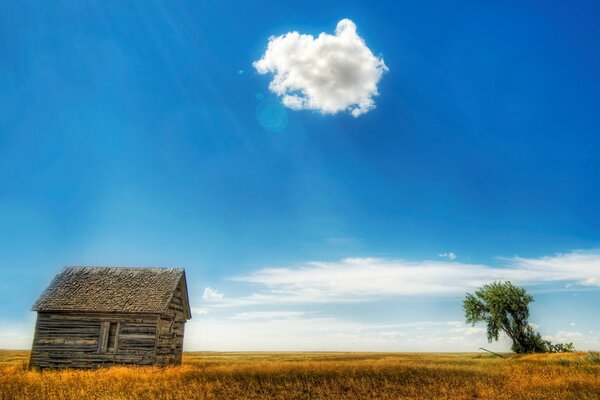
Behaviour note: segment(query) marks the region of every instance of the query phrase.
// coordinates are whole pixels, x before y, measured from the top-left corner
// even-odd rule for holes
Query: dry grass
[[[586,353],[522,356],[505,359],[479,354],[308,353],[185,353],[183,366],[166,368],[142,367],[116,367],[93,371],[64,370],[39,372],[26,369],[28,351],[0,351],[0,399],[236,399],[518,399],[600,399],[600,358],[597,353]]]

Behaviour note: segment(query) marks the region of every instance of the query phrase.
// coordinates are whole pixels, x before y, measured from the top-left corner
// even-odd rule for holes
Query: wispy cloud
[[[452,261],[453,260],[455,260],[457,256],[452,252],[448,252],[450,253],[444,253],[438,254],[439,257],[446,258]]]
[[[245,312],[236,314],[229,319],[242,320],[264,320],[287,319],[300,317],[307,314],[306,312],[298,311],[256,311],[252,312]]]
[[[482,335],[486,332],[485,328],[478,326],[470,326],[466,325],[461,322],[455,321],[457,322],[449,322],[450,327],[451,325],[450,332],[454,334],[457,333],[468,336],[477,335]]]
[[[206,300],[216,300],[223,299],[224,295],[224,294],[219,292],[216,290],[209,287],[206,287],[203,293],[203,294],[202,298]]]
[[[562,290],[598,290],[600,275],[600,250],[588,251],[575,251],[536,258],[513,257],[499,259],[499,265],[467,263],[445,259],[414,261],[380,258],[348,258],[332,262],[309,262],[296,266],[258,269],[250,273],[230,278],[242,286],[242,291],[251,294],[225,297],[215,289],[207,288],[201,306],[210,311],[208,315],[190,321],[190,334],[185,338],[188,348],[214,350],[299,350],[474,351],[481,347],[506,351],[510,346],[507,340],[494,344],[487,343],[484,326],[468,326],[459,321],[425,321],[389,323],[389,313],[381,311],[380,305],[405,304],[410,300],[398,297],[428,297],[444,295],[462,295],[486,283],[496,280],[510,280],[516,284],[529,286],[542,285],[543,289],[554,286]],[[595,334],[575,332],[570,324],[574,320],[570,318],[559,323],[554,322],[555,330],[551,332],[535,327],[554,342],[573,341],[578,349],[598,348],[600,342]],[[359,306],[381,322],[365,318],[359,313],[347,311]],[[455,319],[460,317],[460,301],[448,308]],[[438,313],[431,318],[445,317]],[[541,328],[549,325],[545,322],[541,322]],[[404,321],[409,317],[409,313],[403,315]]]
[[[363,323],[330,316],[317,316],[306,314],[281,318],[241,318],[213,319],[198,321],[191,320],[186,328],[186,347],[195,349],[235,351],[239,350],[302,351],[320,350],[327,351],[359,350],[372,351],[453,351],[468,350],[473,351],[487,343],[484,335],[477,335],[478,329],[469,327],[458,321],[418,321],[407,323]],[[491,345],[491,348],[500,350],[507,346],[504,342]]]
[[[516,257],[507,260],[512,264],[526,270],[534,272],[538,274],[548,276],[545,280],[558,281],[573,281],[581,285],[600,287],[600,250],[595,250],[585,251],[581,250],[565,253],[558,253],[554,255],[537,258],[528,258]]]
[[[287,314],[285,317],[277,311],[271,312],[237,314],[233,317],[196,320],[191,320],[186,327],[186,348],[198,350],[243,351],[444,351],[477,351],[481,347],[496,351],[507,351],[510,347],[510,340],[502,335],[499,342],[488,343],[485,334],[485,327],[465,325],[462,321],[430,320],[399,323],[364,322],[332,316],[317,315],[310,313]],[[591,331],[588,336],[575,331],[546,332],[545,338],[554,342],[574,342],[577,349],[598,349],[600,341]]]
[[[335,35],[322,33],[316,38],[311,35],[292,32],[279,36],[270,38],[267,49],[262,58],[253,64],[259,74],[273,73],[273,79],[268,88],[281,97],[284,106],[296,110],[307,109],[319,111],[324,114],[334,114],[341,111],[349,111],[355,118],[376,107],[373,98],[378,95],[377,84],[387,68],[382,59],[375,56],[357,33],[355,23],[348,19],[343,19],[337,25]]]
[[[18,321],[14,320],[0,320],[0,345],[0,349],[30,349],[33,339],[33,335],[35,324],[35,313],[31,312],[25,320]]]
[[[496,266],[462,263],[454,261],[412,261],[377,258],[348,258],[335,262],[309,262],[297,267],[263,268],[249,274],[232,278],[236,281],[259,286],[259,290],[248,296],[226,299],[212,295],[208,297],[221,306],[236,306],[264,304],[342,303],[367,301],[394,296],[413,296],[451,294],[460,294],[495,280],[509,280],[517,284],[533,285],[551,282],[573,282],[581,286],[600,287],[600,251],[576,251],[539,258],[514,257],[501,259],[504,265]]]
[[[582,338],[582,333],[577,331],[559,331],[552,335],[544,335],[543,338],[552,342],[562,343],[563,342],[572,342]]]

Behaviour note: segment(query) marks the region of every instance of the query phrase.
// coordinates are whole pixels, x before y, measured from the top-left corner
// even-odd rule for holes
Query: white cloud
[[[552,335],[547,335],[543,336],[543,338],[552,342],[558,342],[556,343],[565,342],[571,342],[574,340],[580,339],[583,336],[581,332],[573,331],[559,331]]]
[[[248,296],[225,296],[212,288],[204,293],[210,300],[203,304],[210,312],[210,316],[191,320],[186,328],[186,348],[198,350],[295,350],[414,351],[476,351],[480,346],[495,351],[508,351],[511,342],[505,337],[498,343],[488,344],[484,325],[470,326],[460,321],[421,321],[396,323],[390,322],[385,312],[380,311],[380,304],[402,304],[410,299],[397,299],[398,296],[425,296],[455,294],[460,296],[494,280],[509,280],[518,285],[533,285],[553,283],[562,290],[598,290],[600,278],[600,250],[589,251],[578,251],[537,258],[516,257],[501,259],[501,266],[459,262],[446,259],[414,261],[379,258],[349,258],[331,262],[310,262],[295,266],[259,269],[245,275],[232,278],[238,283],[255,291]],[[577,332],[569,326],[573,319],[562,321],[565,327],[563,331],[544,332],[552,342],[574,342],[576,349],[599,349],[600,343],[597,334]],[[336,314],[342,309],[351,310],[359,302],[373,302],[360,305],[361,313],[371,313],[384,321],[374,321],[354,312]],[[574,283],[571,289],[564,288],[565,283]],[[543,321],[534,321],[543,327],[548,324]],[[538,325],[531,323],[535,330],[539,330]],[[458,312],[453,318],[461,318]],[[445,317],[438,314],[430,317]]]
[[[35,324],[35,313],[31,312],[26,319],[20,321],[16,320],[0,320],[0,345],[0,349],[30,349],[32,344]]]
[[[517,257],[504,259],[505,265],[497,267],[480,264],[473,264],[445,261],[412,261],[377,258],[349,258],[334,262],[310,262],[294,268],[263,268],[247,275],[235,277],[236,281],[260,285],[262,289],[248,296],[223,300],[217,303],[221,306],[238,306],[262,304],[342,303],[368,301],[393,296],[416,295],[461,294],[495,280],[509,280],[516,284],[531,285],[552,282],[575,281],[582,285],[600,287],[600,251],[575,251],[568,253],[534,259]]]
[[[468,336],[477,335],[481,335],[479,336],[485,337],[486,328],[481,327],[477,326],[473,326],[467,325],[461,322],[456,321],[447,323],[451,326],[450,331],[452,333],[457,333]]]
[[[306,314],[305,312],[297,311],[256,311],[252,312],[248,312],[238,313],[229,319],[242,320],[273,319],[283,319],[296,318],[302,316]]]
[[[332,316],[323,316],[323,312],[290,311],[286,310],[266,311],[251,307],[305,307],[310,304],[332,304],[366,302],[382,302],[396,296],[424,296],[454,294],[461,295],[493,280],[509,280],[520,285],[573,282],[598,289],[593,282],[600,277],[600,251],[575,251],[568,253],[538,258],[513,257],[503,260],[503,265],[494,267],[482,264],[471,264],[447,260],[417,261],[377,258],[349,258],[333,262],[309,262],[295,267],[265,268],[232,279],[241,283],[256,286],[257,290],[250,295],[230,298],[214,297],[208,306],[214,319],[192,320],[192,336],[185,341],[190,348],[212,350],[318,350],[425,351],[475,351],[480,347],[507,351],[511,345],[505,337],[500,343],[488,344],[483,326],[468,326],[458,321],[441,322],[431,321],[394,324],[350,321]],[[576,332],[560,331],[546,337],[553,342],[574,342],[577,349],[592,349],[600,346],[598,338]],[[227,315],[233,307],[237,313]]]
[[[393,338],[405,337],[406,335],[404,332],[400,331],[382,331],[378,333],[380,334],[379,335],[384,337]]]
[[[209,287],[206,287],[203,294],[202,298],[206,300],[218,300],[223,298],[224,294],[219,292],[216,290]]]
[[[409,351],[475,351],[482,346],[504,352],[510,344],[504,339],[498,343],[488,344],[485,335],[478,336],[461,322],[451,321],[418,321],[406,323],[363,323],[330,316],[316,316],[307,314],[282,318],[238,318],[212,319],[200,321],[190,320],[186,326],[186,349],[226,351]]]
[[[444,253],[438,254],[438,256],[443,258],[447,258],[452,261],[453,260],[455,260],[457,256],[452,252],[448,252],[450,253]]]
[[[337,25],[335,35],[322,33],[316,38],[311,35],[292,32],[279,36],[270,38],[266,51],[261,59],[253,63],[254,68],[261,74],[273,73],[273,79],[268,88],[282,98],[282,102],[286,107],[296,110],[306,109],[319,111],[324,114],[334,114],[341,111],[349,111],[355,118],[375,108],[373,97],[378,95],[377,85],[383,73],[388,70],[382,59],[374,55],[356,31],[356,26],[350,19],[343,19]]]
[[[579,250],[566,253],[558,253],[552,256],[547,256],[539,258],[527,258],[515,257],[508,260],[513,264],[519,267],[541,275],[548,275],[544,281],[574,281],[580,285],[600,287],[600,250],[596,250],[586,251]]]

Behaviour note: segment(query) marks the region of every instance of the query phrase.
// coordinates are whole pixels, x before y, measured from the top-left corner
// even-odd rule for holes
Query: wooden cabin
[[[170,268],[118,268],[96,267],[65,267],[53,280],[34,305],[32,310],[37,311],[37,320],[29,366],[41,368],[93,368],[117,364],[166,366],[164,365],[181,364],[185,322],[191,317],[185,273],[184,269]]]

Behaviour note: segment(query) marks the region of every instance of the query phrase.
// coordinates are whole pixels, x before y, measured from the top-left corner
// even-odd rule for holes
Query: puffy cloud
[[[202,298],[206,300],[218,300],[223,298],[224,294],[219,292],[216,290],[209,287],[206,287],[203,294]]]
[[[268,88],[282,98],[282,102],[286,107],[296,110],[306,109],[319,111],[324,114],[334,114],[341,111],[349,111],[355,118],[376,107],[373,98],[378,95],[377,85],[382,76],[388,69],[381,58],[374,56],[363,40],[357,33],[355,24],[350,19],[343,19],[337,25],[335,35],[322,33],[316,38],[311,35],[292,32],[279,36],[270,38],[266,51],[261,59],[252,64],[259,74],[273,73],[273,78]]]

